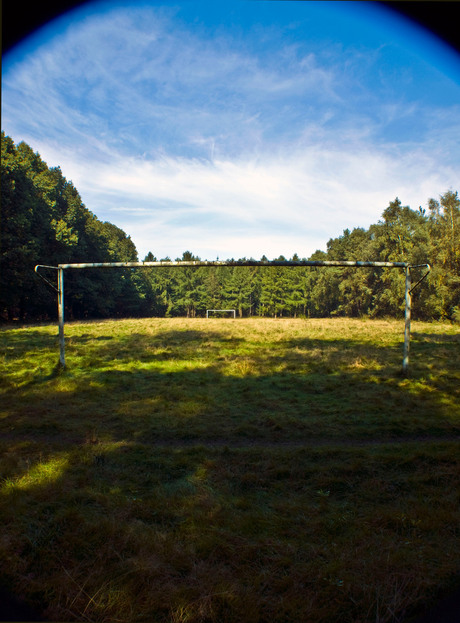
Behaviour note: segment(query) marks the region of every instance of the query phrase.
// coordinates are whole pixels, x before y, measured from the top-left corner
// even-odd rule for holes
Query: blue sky
[[[188,1],[176,2],[90,2],[52,22],[9,52],[3,60],[2,93],[2,127],[16,142],[27,141],[50,166],[61,166],[64,176],[74,183],[87,207],[100,218],[120,226],[135,242],[141,260],[150,249],[157,258],[177,258],[187,249],[204,259],[253,257],[308,256],[348,228],[370,226],[396,196],[415,209],[448,190],[460,190],[460,57],[431,35],[376,3],[343,2]]]

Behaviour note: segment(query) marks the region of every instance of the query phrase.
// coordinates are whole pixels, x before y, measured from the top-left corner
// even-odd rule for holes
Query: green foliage
[[[66,275],[66,314],[69,318],[140,316],[204,316],[207,309],[237,309],[238,316],[305,317],[351,316],[400,317],[404,308],[405,277],[402,271],[388,269],[248,267],[237,266],[230,268],[169,268],[130,270],[69,271]],[[6,320],[44,319],[56,315],[54,298],[33,273],[33,265],[84,262],[137,261],[137,251],[130,237],[114,224],[99,221],[84,205],[75,187],[64,178],[59,168],[49,168],[25,142],[15,146],[12,139],[2,134],[2,207],[0,261],[0,317]],[[368,228],[345,229],[341,236],[328,240],[327,252],[317,251],[308,259],[404,261],[416,265],[430,263],[433,272],[413,293],[413,314],[420,319],[457,319],[460,306],[460,202],[457,192],[448,191],[438,199],[429,199],[428,215],[423,209],[413,210],[396,198],[383,211],[381,220]],[[190,250],[182,254],[182,260],[199,260]],[[153,261],[154,254],[150,251],[144,261]]]
[[[49,168],[25,142],[15,146],[12,140],[2,132],[2,142],[0,280],[0,317],[6,320],[54,317],[56,313],[54,297],[32,271],[37,263],[52,265],[63,263],[90,261],[137,261],[137,253],[134,243],[121,229],[110,223],[100,221],[86,208],[74,186],[64,178],[59,168]],[[130,273],[118,274],[107,272],[90,274],[66,274],[66,313],[68,317],[133,315],[150,312],[144,303],[147,296],[145,283],[136,282]]]

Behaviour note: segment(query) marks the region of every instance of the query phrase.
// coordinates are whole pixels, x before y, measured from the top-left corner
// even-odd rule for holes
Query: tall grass
[[[57,328],[44,326],[0,330],[2,362],[0,426],[2,431],[0,509],[3,529],[0,538],[1,582],[41,610],[49,620],[192,622],[217,621],[398,622],[434,598],[439,591],[458,581],[459,539],[459,328],[446,324],[413,323],[410,378],[400,375],[402,356],[402,325],[394,321],[314,320],[149,319],[68,324],[66,329],[68,369],[57,374]]]

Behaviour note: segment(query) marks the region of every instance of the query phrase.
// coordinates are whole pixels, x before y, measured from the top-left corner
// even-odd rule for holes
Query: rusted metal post
[[[64,328],[64,269],[59,267],[58,272],[58,308],[59,330],[59,346],[60,352],[59,363],[61,368],[65,368],[65,351]]]
[[[405,321],[403,365],[402,370],[404,375],[408,374],[409,361],[410,343],[411,308],[411,279],[410,266],[405,266]]]

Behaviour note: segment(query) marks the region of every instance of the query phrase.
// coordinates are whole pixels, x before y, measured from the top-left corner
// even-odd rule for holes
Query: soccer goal
[[[121,262],[103,263],[81,263],[61,264],[57,266],[35,265],[35,272],[49,285],[57,292],[58,303],[59,335],[60,354],[59,361],[61,367],[65,368],[64,312],[64,270],[106,268],[126,268],[149,267],[155,268],[168,267],[233,266],[296,267],[304,266],[319,267],[350,267],[363,268],[376,267],[396,269],[405,269],[405,312],[404,349],[402,369],[404,374],[408,374],[409,360],[411,311],[411,295],[413,291],[429,273],[431,269],[430,264],[412,265],[406,262],[362,261],[328,260],[281,260],[263,261],[249,260],[211,261],[192,260],[188,261]],[[57,271],[57,287],[40,273],[40,269],[51,269]],[[417,268],[423,268],[427,270],[420,279],[413,285],[411,279],[411,270]],[[234,310],[207,310],[211,311],[236,311]]]
[[[228,313],[232,314],[233,318],[236,318],[236,310],[234,309],[210,309],[206,310],[206,318],[209,318],[209,314],[211,313],[215,313],[220,314]]]

